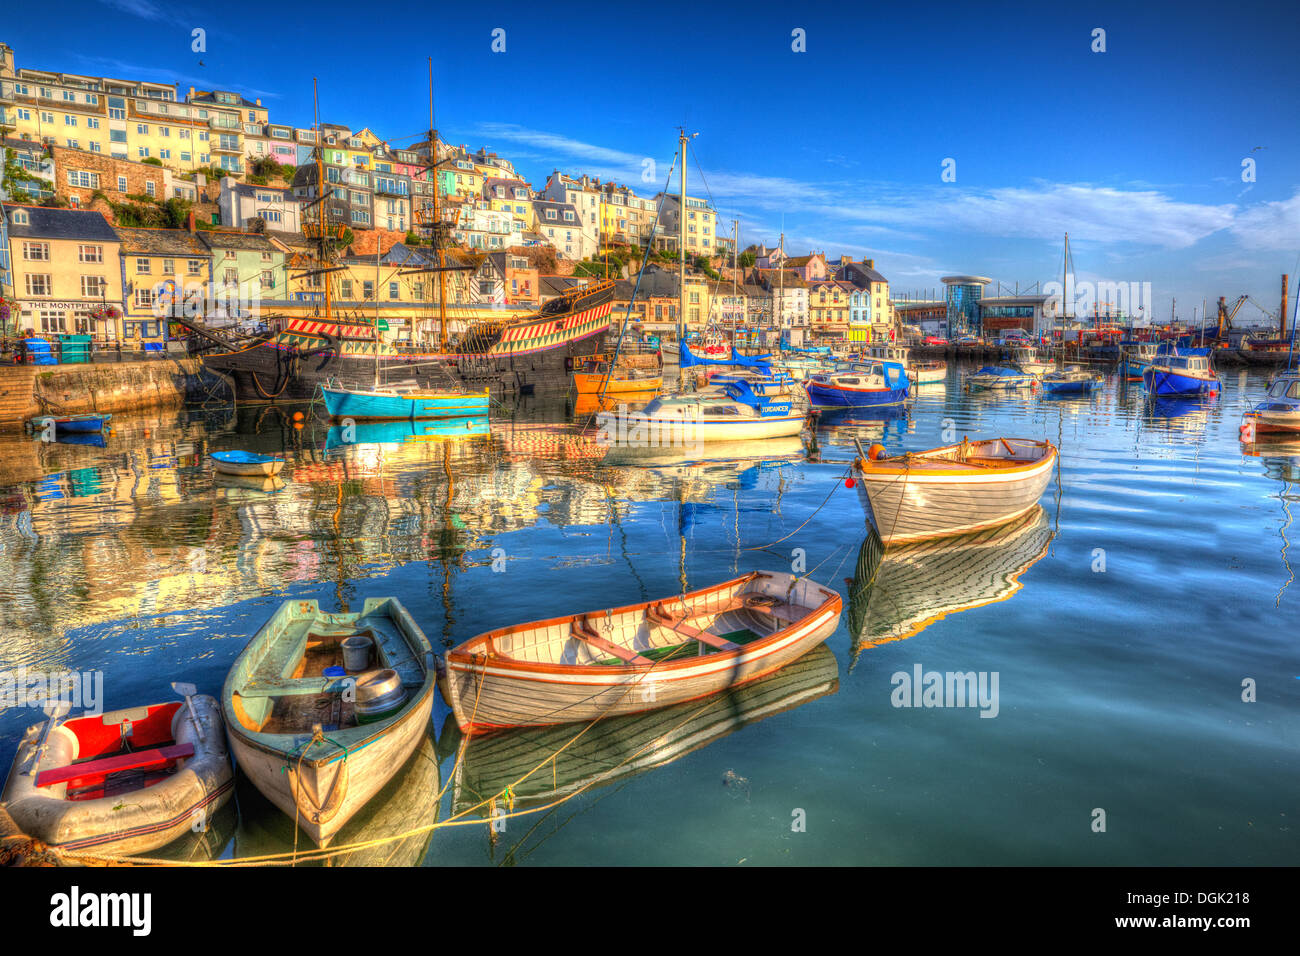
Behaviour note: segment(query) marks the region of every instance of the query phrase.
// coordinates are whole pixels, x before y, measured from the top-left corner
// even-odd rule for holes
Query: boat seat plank
[[[287,626],[282,636],[273,642],[269,650],[259,661],[250,683],[287,678],[295,669],[305,653],[309,635],[314,623],[313,619],[295,620]]]
[[[571,632],[574,637],[617,658],[626,663],[641,665],[653,664],[651,660],[635,652],[602,638],[591,629],[587,621],[582,618],[577,618],[573,623]]]
[[[39,772],[36,781],[36,788],[45,787],[83,778],[102,778],[110,774],[130,770],[151,769],[164,766],[173,761],[194,756],[195,750],[193,744],[185,743],[122,754],[83,762]]]
[[[722,651],[737,650],[741,646],[705,631],[699,629],[685,623],[689,618],[677,618],[669,615],[657,606],[652,606],[649,610],[649,616],[652,621],[670,629],[676,633]]]

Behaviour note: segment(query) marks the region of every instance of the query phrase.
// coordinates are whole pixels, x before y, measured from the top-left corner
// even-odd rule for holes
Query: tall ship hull
[[[600,281],[548,303],[536,315],[471,333],[460,351],[436,352],[377,343],[374,326],[348,319],[292,318],[277,332],[241,350],[205,354],[204,367],[231,377],[239,400],[301,400],[313,398],[318,386],[334,383],[347,387],[370,382],[412,381],[422,389],[459,385],[471,390],[490,389],[494,395],[552,392],[563,394],[569,387],[571,370],[605,347],[613,295],[613,282]]]

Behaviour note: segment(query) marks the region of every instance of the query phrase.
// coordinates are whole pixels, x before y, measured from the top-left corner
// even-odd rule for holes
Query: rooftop
[[[10,236],[55,239],[81,239],[112,242],[118,242],[118,235],[102,214],[96,211],[64,209],[49,207],[7,204],[5,208]],[[19,212],[25,213],[28,222],[24,224],[15,222],[15,214]]]

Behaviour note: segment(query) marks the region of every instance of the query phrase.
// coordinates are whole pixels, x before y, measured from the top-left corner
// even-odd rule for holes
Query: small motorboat
[[[65,434],[99,434],[112,419],[112,415],[107,413],[87,413],[68,415],[47,415],[37,416],[29,420],[28,429],[43,436],[51,436],[46,440],[53,440],[54,436]]]
[[[1289,433],[1300,432],[1300,371],[1288,371],[1277,374],[1270,383],[1264,400],[1253,407],[1243,418],[1242,427],[1243,441],[1252,442],[1256,433]]]
[[[1030,389],[1037,387],[1039,383],[1037,378],[1018,369],[998,366],[984,366],[966,378],[967,387],[974,390],[1005,390]]]
[[[223,687],[222,705],[235,761],[263,795],[290,817],[322,848],[389,781],[428,733],[436,678],[433,647],[403,606],[393,598],[367,598],[360,613],[325,613],[314,600],[287,601],[254,636],[231,668]]]
[[[798,401],[803,401],[806,397],[804,390],[793,377],[783,372],[774,372],[769,374],[753,371],[718,372],[709,377],[705,386],[698,391],[716,394],[724,393],[727,386],[735,382],[742,381],[756,394],[762,397]]]
[[[243,451],[210,452],[216,471],[229,475],[250,477],[278,475],[286,461],[281,458]]]
[[[756,394],[746,381],[732,381],[719,393],[706,391],[656,397],[641,411],[618,417],[616,423],[602,417],[602,428],[612,444],[638,447],[687,448],[701,442],[734,441],[794,436],[802,432],[805,416],[789,399],[769,398]],[[610,434],[610,424],[617,424],[617,434]]]
[[[337,420],[350,419],[361,421],[410,420],[483,416],[489,412],[489,391],[473,392],[422,389],[417,387],[369,388],[350,389],[339,386],[320,386],[328,415]]]
[[[868,523],[876,528],[885,544],[970,532],[1008,522],[1034,507],[1046,488],[1057,459],[1057,449],[1047,440],[999,438],[981,441],[963,442],[922,452],[888,456],[877,446],[872,447],[876,457],[860,452],[851,469]]]
[[[193,685],[172,685],[186,699],[58,721],[65,709],[51,708],[49,721],[29,727],[21,741],[3,793],[3,804],[24,833],[59,849],[129,855],[155,850],[190,832],[196,823],[214,815],[233,793],[233,779],[219,705],[211,696],[195,695]]]
[[[1143,385],[1150,394],[1163,397],[1217,394],[1220,389],[1220,383],[1210,361],[1211,349],[1162,346],[1153,360],[1143,371]]]
[[[808,378],[805,384],[810,403],[817,408],[862,407],[900,404],[906,400],[910,383],[904,366],[897,362],[871,360],[866,362],[842,363],[832,370],[817,373]]]
[[[476,636],[448,652],[442,691],[462,731],[471,734],[507,727],[558,724],[647,711],[731,689],[774,672],[824,642],[837,628],[843,599],[835,591],[789,573],[755,572],[711,587],[660,600],[505,627]]]
[[[1088,394],[1104,383],[1104,378],[1100,373],[1078,366],[1068,366],[1062,370],[1049,372],[1042,377],[1041,382],[1043,393],[1049,395]]]
[[[932,361],[915,362],[907,367],[908,380],[917,385],[926,385],[944,383],[947,377],[947,362],[936,360]]]
[[[1010,349],[1010,364],[1024,374],[1036,377],[1044,375],[1053,369],[1054,363],[1041,358],[1033,347],[1025,346],[1015,346]]]

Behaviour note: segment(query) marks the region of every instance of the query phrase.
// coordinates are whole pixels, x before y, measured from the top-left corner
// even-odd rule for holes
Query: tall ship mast
[[[441,201],[438,168],[454,159],[449,149],[442,159],[432,113],[432,72],[430,64],[430,130],[424,146],[429,151],[422,172],[433,179],[433,198],[412,211],[416,225],[427,233],[431,246],[412,247],[398,274],[427,273],[437,276],[439,326],[435,341],[398,345],[381,337],[377,301],[373,319],[359,315],[337,316],[331,281],[348,266],[336,264],[347,227],[333,202],[325,174],[324,145],[317,108],[314,197],[303,209],[303,234],[315,245],[315,261],[290,272],[290,280],[321,278],[323,293],[311,314],[287,318],[246,347],[205,354],[204,366],[232,377],[239,400],[300,400],[312,398],[320,385],[367,386],[401,382],[424,388],[444,388],[451,385],[479,390],[489,387],[495,396],[568,391],[570,370],[606,348],[615,283],[608,279],[591,279],[524,316],[500,320],[468,319],[459,335],[449,335],[448,306],[468,311],[482,304],[471,301],[449,303],[447,273],[471,271],[475,266],[450,246],[454,212]],[[465,298],[472,300],[472,282],[462,282]]]

